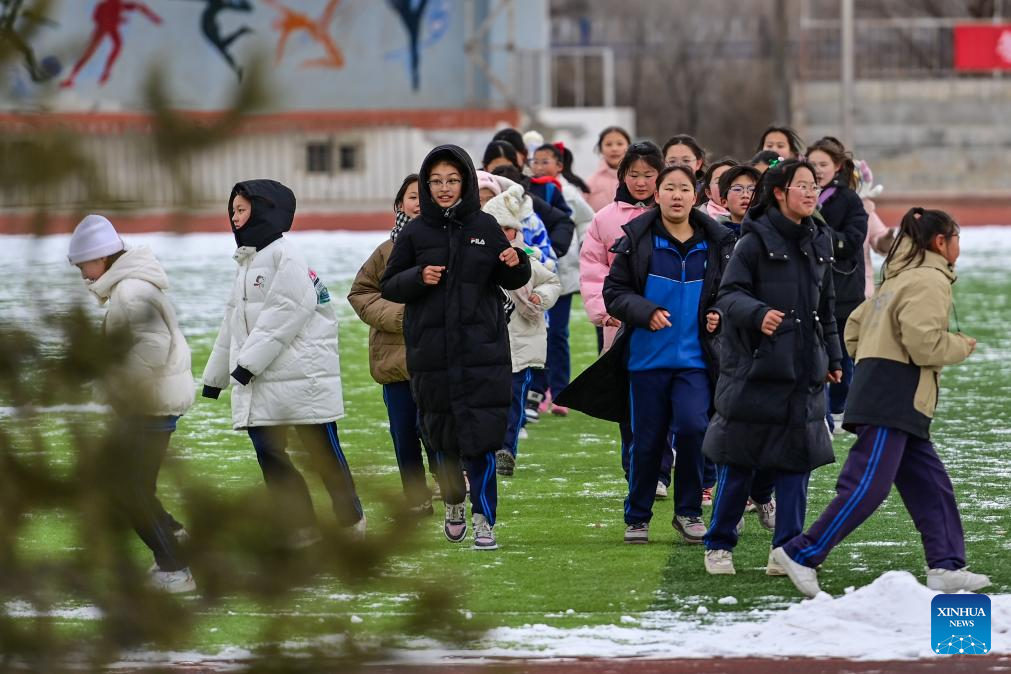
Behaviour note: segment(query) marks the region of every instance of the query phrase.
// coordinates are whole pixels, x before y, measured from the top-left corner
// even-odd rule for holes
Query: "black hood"
[[[480,204],[476,172],[472,161],[468,153],[458,146],[449,144],[436,147],[427,156],[423,162],[420,171],[419,194],[422,216],[432,221],[440,221],[444,218],[450,217],[459,220],[480,210]],[[463,181],[460,201],[450,209],[443,209],[434,201],[428,183],[428,176],[433,166],[440,161],[448,161],[461,167]]]
[[[233,187],[228,203],[229,221],[238,246],[255,247],[258,251],[281,237],[283,233],[291,229],[296,208],[296,200],[292,190],[277,181],[266,179],[258,179],[238,183]],[[231,203],[238,192],[244,195],[251,201],[252,210],[249,221],[237,231],[232,223],[233,208]]]

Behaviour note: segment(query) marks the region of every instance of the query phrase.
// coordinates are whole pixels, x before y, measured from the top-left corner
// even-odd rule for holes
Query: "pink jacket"
[[[589,178],[586,182],[591,191],[585,200],[596,213],[614,201],[615,196],[619,182],[617,175],[617,170],[612,168],[602,159],[598,168]]]
[[[875,203],[871,199],[863,198],[863,204],[868,216],[868,230],[864,245],[864,251],[866,282],[865,295],[868,299],[873,295],[875,288],[875,272],[871,258],[871,250],[876,248],[878,241],[890,231],[877,214]]]
[[[602,293],[604,281],[609,271],[615,255],[609,250],[623,234],[622,226],[651,208],[640,208],[622,201],[612,201],[610,205],[606,206],[597,213],[588,229],[580,250],[580,288],[586,313],[593,325],[602,326],[608,317],[604,304]],[[604,327],[604,350],[609,348],[617,332],[617,327]]]

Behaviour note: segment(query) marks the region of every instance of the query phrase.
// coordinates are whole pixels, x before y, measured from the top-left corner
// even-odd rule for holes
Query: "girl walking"
[[[720,368],[715,397],[715,414],[706,432],[703,451],[718,466],[719,476],[712,520],[705,538],[705,569],[711,574],[735,574],[732,553],[738,539],[737,525],[742,515],[758,469],[774,469],[777,504],[773,547],[780,546],[803,530],[809,472],[835,459],[824,424],[826,379],[839,381],[841,355],[832,308],[831,243],[828,233],[811,219],[820,189],[810,164],[789,159],[769,169],[763,176],[722,281],[715,308],[722,314]],[[783,574],[770,555],[767,574]]]
[[[871,299],[861,304],[846,325],[846,347],[856,360],[852,399],[845,412],[845,427],[858,435],[837,481],[837,495],[809,530],[782,543],[772,554],[801,593],[813,598],[819,591],[816,569],[839,543],[869,517],[886,498],[894,484],[921,536],[927,563],[927,587],[939,592],[976,591],[991,584],[987,576],[966,570],[964,535],[951,481],[931,441],[929,431],[938,399],[941,368],[962,362],[974,351],[977,340],[949,330],[954,266],[960,252],[958,225],[946,212],[913,208],[903,217],[897,238],[885,261],[884,281]]]
[[[512,390],[511,357],[501,289],[512,290],[523,286],[530,278],[529,256],[510,245],[494,217],[480,211],[478,179],[469,155],[457,145],[444,145],[433,149],[423,162],[420,174],[421,214],[405,226],[397,238],[380,284],[384,299],[405,304],[404,331],[411,388],[420,411],[424,435],[436,451],[446,513],[443,529],[448,540],[460,543],[467,535],[463,467],[469,479],[475,549],[492,550],[498,548],[493,529],[496,520],[497,498],[495,453],[502,448]]]
[[[433,514],[432,497],[426,482],[422,447],[427,452],[429,471],[437,477],[435,455],[421,436],[417,409],[410,388],[403,334],[404,305],[382,299],[379,283],[397,236],[407,223],[420,214],[418,174],[410,174],[404,180],[394,200],[395,224],[390,237],[378,246],[359,271],[348,294],[348,300],[357,315],[369,326],[369,358],[370,372],[374,380],[382,385],[383,399],[387,409],[393,443],[408,511],[412,514],[420,516]]]
[[[155,564],[148,580],[154,588],[171,593],[191,592],[196,586],[179,543],[187,537],[183,526],[165,510],[156,494],[157,477],[179,418],[193,405],[194,393],[190,351],[166,292],[169,283],[164,270],[148,247],[127,248],[109,220],[100,215],[89,215],[76,227],[69,243],[69,262],[78,267],[91,292],[108,307],[103,326],[105,335],[113,340],[125,339],[123,356],[106,372],[102,390],[117,415],[110,438],[110,493],[138,535],[154,555]]]
[[[203,375],[203,395],[213,399],[234,382],[231,400],[233,428],[248,432],[269,491],[290,519],[294,529],[288,543],[295,548],[310,546],[320,540],[315,512],[305,480],[286,453],[288,430],[293,427],[328,490],[337,522],[356,538],[364,536],[366,521],[337,432],[336,420],[344,416],[335,312],[326,286],[283,234],[292,227],[296,202],[290,189],[274,180],[250,180],[234,185],[227,208],[238,249],[234,256],[238,269],[221,327]]]
[[[609,126],[601,131],[595,149],[602,159],[598,168],[588,179],[587,183],[591,193],[586,197],[586,201],[595,212],[600,211],[614,200],[616,191],[620,183],[617,173],[618,168],[625,153],[631,142],[631,137],[623,128],[616,126]]]
[[[675,508],[672,526],[687,543],[700,544],[707,529],[701,517],[703,468],[702,442],[706,431],[716,373],[716,350],[712,336],[719,326],[719,314],[709,311],[736,238],[732,232],[695,208],[696,184],[694,171],[687,165],[672,165],[661,170],[656,181],[656,208],[624,225],[625,236],[612,247],[616,254],[603,291],[608,313],[623,321],[623,341],[611,347],[627,351],[628,406],[632,434],[628,478],[629,490],[625,505],[625,543],[647,543],[655,492],[663,458],[671,452],[670,437],[676,438],[677,448],[673,474]]]

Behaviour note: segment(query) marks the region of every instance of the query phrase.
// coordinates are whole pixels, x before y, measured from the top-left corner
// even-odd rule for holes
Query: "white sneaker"
[[[361,519],[349,528],[350,538],[354,541],[362,541],[366,538],[367,520],[365,515],[363,512]]]
[[[319,543],[322,539],[320,532],[316,526],[298,528],[289,536],[288,543],[289,548],[296,550],[307,548]]]
[[[736,526],[736,532],[739,537],[744,534],[745,528],[745,518],[743,515]]]
[[[498,549],[497,543],[492,526],[484,515],[480,514],[473,514],[474,540],[472,548],[478,550],[494,550]]]
[[[736,573],[733,563],[732,551],[724,550],[707,550],[705,553],[704,563],[706,571],[711,575],[735,575]]]
[[[833,422],[832,426],[833,428],[833,435],[841,435],[846,432],[842,426],[844,416],[841,412],[840,414],[832,414]]]
[[[992,584],[987,575],[970,572],[965,568],[956,570],[938,569],[928,569],[926,575],[927,587],[932,590],[947,593],[957,592],[963,590],[974,592]]]
[[[188,567],[177,571],[164,571],[156,570],[150,573],[148,582],[149,586],[156,590],[172,594],[192,592],[196,590],[196,584]]]
[[[766,529],[771,531],[775,529],[776,523],[776,502],[774,498],[767,503],[763,504],[757,504],[757,513],[760,524]]]
[[[667,498],[668,494],[668,490],[666,485],[662,482],[658,481],[655,494],[656,498]]]
[[[772,550],[770,550],[766,570],[766,575],[779,577],[788,575],[780,563],[776,560]]]
[[[524,440],[528,439],[529,435],[527,430],[525,427],[521,427],[518,432],[517,436],[520,440]]]
[[[771,555],[800,592],[808,597],[813,598],[820,592],[816,570],[799,564],[790,558],[781,546],[773,550]]]

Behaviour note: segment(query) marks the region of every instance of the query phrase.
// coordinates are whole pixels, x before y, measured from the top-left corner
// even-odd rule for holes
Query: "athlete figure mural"
[[[254,9],[248,0],[197,0],[206,4],[201,17],[201,28],[206,38],[218,51],[241,82],[243,72],[242,67],[237,64],[229,50],[232,44],[239,38],[248,33],[255,32],[249,26],[243,25],[228,36],[222,36],[218,15],[223,11],[229,10],[250,13]]]
[[[106,61],[105,67],[99,81],[99,85],[104,85],[108,80],[122,49],[122,38],[119,31],[121,25],[126,23],[128,12],[140,12],[156,25],[162,24],[162,19],[143,3],[124,0],[103,0],[95,7],[92,17],[94,27],[90,43],[67,79],[60,84],[62,88],[74,87],[74,82],[81,69],[85,66],[101,43],[108,37],[112,42],[113,47]]]
[[[282,15],[275,21],[274,26],[280,33],[275,60],[277,64],[283,60],[286,44],[292,33],[306,32],[311,39],[321,45],[326,53],[324,57],[303,61],[299,66],[303,68],[320,67],[337,69],[344,67],[344,58],[329,32],[329,28],[340,0],[329,0],[319,19],[314,20],[305,14],[295,11],[276,0],[263,0],[270,6],[275,8]]]

